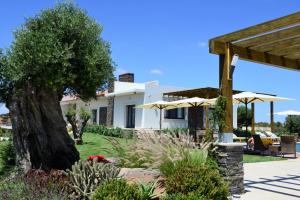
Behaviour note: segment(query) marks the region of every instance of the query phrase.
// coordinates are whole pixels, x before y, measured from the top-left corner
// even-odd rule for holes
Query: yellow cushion
[[[266,137],[268,138],[261,138],[261,139],[263,143],[265,147],[266,145],[266,147],[273,144],[273,142],[272,138]]]

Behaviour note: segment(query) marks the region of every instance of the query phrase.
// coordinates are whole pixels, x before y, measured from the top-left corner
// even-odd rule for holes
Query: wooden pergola
[[[219,55],[219,85],[221,94],[227,98],[226,113],[226,127],[224,131],[226,133],[232,133],[233,128],[232,105],[232,93],[233,95],[232,87],[231,62],[234,54],[238,55],[240,59],[287,69],[300,71],[300,12],[298,12],[293,14],[253,26],[237,31],[211,39],[209,42],[210,53]],[[274,126],[273,111],[273,102],[270,103],[271,119],[271,129],[273,130]]]

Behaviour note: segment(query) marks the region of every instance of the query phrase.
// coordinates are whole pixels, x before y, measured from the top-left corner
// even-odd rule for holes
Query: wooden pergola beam
[[[291,59],[280,56],[274,55],[269,53],[263,52],[258,51],[247,48],[244,48],[233,44],[231,45],[233,54],[238,54],[241,59],[245,60],[259,63],[264,64],[271,65],[284,68],[296,70],[300,70],[300,66],[297,60],[295,59]],[[222,42],[215,42],[215,45],[213,49],[211,49],[211,53],[220,54],[218,55],[225,54],[225,46],[226,44]]]
[[[296,45],[300,44],[300,35],[297,35],[297,36],[290,38],[285,38],[281,40],[274,41],[266,43],[258,44],[260,45],[250,47],[251,49],[263,52],[267,52],[272,50],[275,49],[287,48],[287,47]]]
[[[253,26],[237,31],[221,36],[211,39],[214,40],[224,42],[230,42],[234,41],[239,40],[242,38],[246,38],[250,37],[267,32],[268,32],[272,31],[276,29],[280,29],[285,27],[294,25],[299,23],[300,16],[300,12],[295,12],[297,13],[292,14],[282,17]]]
[[[300,45],[298,44],[299,45],[292,46],[286,47],[288,48],[283,48],[275,49],[271,51],[268,52],[268,53],[279,56],[288,56],[290,54],[299,53],[300,51]]]
[[[234,44],[235,44],[242,47],[253,47],[259,45],[266,44],[271,42],[275,42],[286,38],[292,38],[298,36],[299,36],[300,28],[300,26],[295,26],[297,27],[294,27],[282,30],[275,32],[273,32],[263,35],[248,39],[243,40],[239,42],[235,42]]]

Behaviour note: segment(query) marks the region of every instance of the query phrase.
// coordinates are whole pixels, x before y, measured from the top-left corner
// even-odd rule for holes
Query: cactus
[[[72,166],[72,170],[67,170],[67,174],[69,178],[69,183],[68,185],[71,190],[70,199],[90,199],[90,198],[97,187],[106,181],[112,179],[117,178],[121,169],[116,167],[112,164],[108,163],[106,164],[102,163],[98,163],[96,159],[92,162],[90,162],[81,160],[77,162]]]

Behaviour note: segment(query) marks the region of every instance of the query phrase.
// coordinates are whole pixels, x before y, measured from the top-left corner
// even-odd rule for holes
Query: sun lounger
[[[254,151],[257,151],[261,153],[262,154],[266,154],[269,148],[264,145],[261,139],[260,135],[256,134],[257,135],[253,135],[254,143]]]

